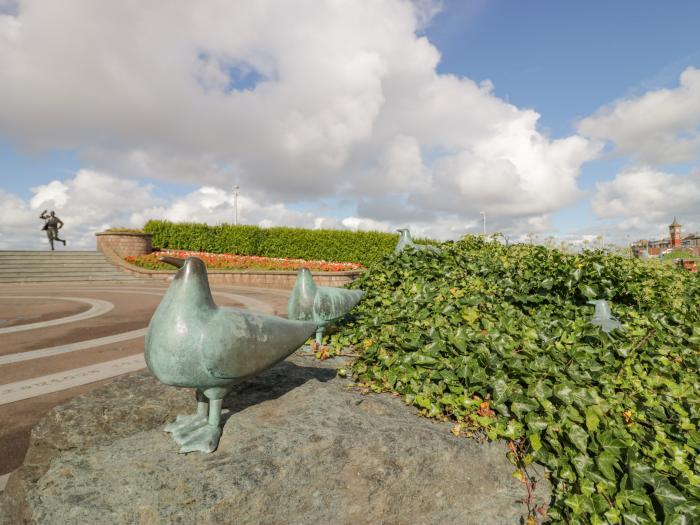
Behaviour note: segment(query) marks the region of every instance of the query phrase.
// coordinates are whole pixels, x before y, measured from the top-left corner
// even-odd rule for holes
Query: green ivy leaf
[[[587,448],[588,436],[585,430],[578,425],[572,422],[568,431],[567,434],[572,443],[582,452],[586,452]]]
[[[590,468],[593,464],[593,460],[587,455],[583,454],[579,454],[571,459],[571,462],[574,466],[580,478],[585,478]]]
[[[589,432],[595,432],[599,425],[600,419],[598,415],[596,407],[589,407],[584,410],[585,416],[586,427]]]
[[[672,514],[675,507],[687,502],[687,498],[666,480],[662,480],[654,489],[654,496],[659,502],[663,508],[666,514]]]
[[[598,467],[605,477],[610,480],[615,481],[617,478],[614,468],[617,464],[617,457],[612,453],[608,451],[605,451],[596,457],[596,463]]]

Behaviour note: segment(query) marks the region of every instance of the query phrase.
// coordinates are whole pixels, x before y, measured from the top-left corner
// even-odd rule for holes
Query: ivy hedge
[[[541,246],[499,244],[470,236],[456,243],[444,243],[442,253],[408,250],[398,256],[387,256],[349,286],[366,290],[363,300],[330,338],[330,350],[351,347],[362,352],[352,367],[355,379],[375,391],[397,393],[427,416],[454,420],[453,433],[507,440],[517,478],[532,484],[527,465],[536,461],[549,468],[554,494],[552,502],[530,502],[528,524],[550,519],[555,524],[687,524],[700,523],[700,277],[655,261],[642,261],[591,250],[575,256]],[[606,299],[623,327],[608,334],[590,323],[593,313],[592,299]]]
[[[153,235],[152,242],[158,248],[267,257],[358,263],[368,267],[386,255],[392,253],[398,241],[398,235],[372,231],[321,230],[281,227],[263,228],[258,226],[221,224],[214,226],[198,223],[176,223],[160,220],[149,220],[144,227],[144,231]]]

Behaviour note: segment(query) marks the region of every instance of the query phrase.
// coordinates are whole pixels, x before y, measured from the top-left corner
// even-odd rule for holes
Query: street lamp
[[[486,215],[484,211],[482,211],[478,212],[482,215],[483,219],[483,234],[485,237],[486,233]]]
[[[239,187],[237,184],[234,188],[234,201],[235,221],[235,225],[238,225],[238,203]]]

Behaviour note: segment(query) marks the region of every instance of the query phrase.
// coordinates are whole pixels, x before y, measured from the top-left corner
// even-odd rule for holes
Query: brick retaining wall
[[[105,248],[109,247],[120,257],[145,255],[152,252],[152,235],[147,233],[121,232],[100,232],[95,234],[97,238],[97,250],[105,253]]]

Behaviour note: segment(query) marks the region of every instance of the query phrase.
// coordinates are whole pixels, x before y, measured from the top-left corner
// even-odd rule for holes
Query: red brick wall
[[[104,232],[96,234],[97,240],[97,250],[104,252],[104,247],[108,246],[121,257],[130,256],[137,256],[152,253],[151,234],[125,233],[106,233]]]
[[[697,262],[693,260],[683,260],[682,264],[685,269],[690,271],[694,273],[696,273],[698,269]]]

